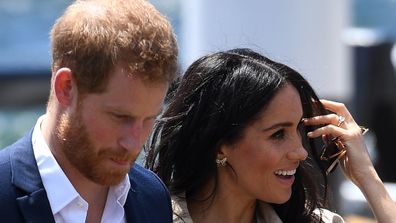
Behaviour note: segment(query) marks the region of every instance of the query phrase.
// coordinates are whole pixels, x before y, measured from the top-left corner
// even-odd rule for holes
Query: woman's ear
[[[223,159],[223,158],[228,156],[230,151],[233,149],[233,145],[226,144],[222,143],[217,152],[216,159]]]
[[[226,152],[227,148],[226,148],[227,146],[223,144],[219,147],[219,148],[217,152],[216,159],[221,159],[225,157]]]
[[[57,99],[59,104],[62,106],[70,106],[72,103],[76,93],[76,86],[74,82],[72,71],[68,68],[61,68],[56,72],[55,76],[54,85],[55,95]]]
[[[223,144],[219,147],[219,148],[217,152],[216,159],[217,160],[215,160],[218,167],[223,166],[223,167],[227,165],[228,157],[227,159],[227,154],[230,149],[231,149],[229,145]]]

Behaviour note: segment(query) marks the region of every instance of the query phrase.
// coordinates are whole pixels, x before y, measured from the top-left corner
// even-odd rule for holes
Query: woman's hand
[[[357,124],[344,104],[326,100],[320,100],[326,109],[335,113],[304,119],[304,125],[321,125],[323,126],[307,134],[311,138],[321,137],[325,135],[331,138],[337,138],[344,146],[346,153],[340,157],[340,164],[347,178],[348,178],[359,187],[367,177],[376,173],[371,160],[370,159],[362,134],[362,128]]]
[[[344,104],[326,100],[321,100],[321,101],[325,108],[335,113],[304,119],[304,125],[322,125],[324,126],[308,133],[308,137],[312,138],[319,137],[326,135],[333,138],[336,137],[342,145],[340,146],[342,150],[346,151],[340,158],[340,164],[346,176],[361,190],[370,206],[378,222],[383,223],[391,223],[396,222],[396,206],[374,168],[369,156],[367,149],[362,136],[362,128],[356,123]]]

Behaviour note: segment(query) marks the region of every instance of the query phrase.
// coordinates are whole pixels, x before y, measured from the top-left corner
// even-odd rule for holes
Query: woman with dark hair
[[[362,138],[362,128],[357,125],[343,104],[318,99],[314,91],[304,78],[294,70],[282,64],[273,61],[249,49],[236,49],[228,51],[216,53],[200,58],[188,68],[167,108],[157,122],[147,148],[146,166],[156,172],[168,187],[172,196],[175,222],[343,222],[342,217],[325,209],[327,205],[326,188],[319,185],[327,185],[326,176],[339,159],[345,173],[363,192],[380,222],[391,219],[395,214],[396,209],[372,165]],[[322,150],[321,142],[322,138],[327,142]]]

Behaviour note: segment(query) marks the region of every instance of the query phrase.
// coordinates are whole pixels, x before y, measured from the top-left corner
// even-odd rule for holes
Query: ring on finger
[[[338,122],[337,127],[340,127],[345,121],[345,117],[341,115],[338,115]]]

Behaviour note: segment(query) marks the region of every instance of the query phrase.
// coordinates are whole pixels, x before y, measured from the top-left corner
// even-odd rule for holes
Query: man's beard
[[[81,112],[78,107],[75,114],[68,116],[62,114],[58,130],[58,135],[61,144],[61,148],[67,159],[81,174],[92,181],[101,185],[111,186],[119,184],[125,177],[129,170],[129,168],[125,168],[109,169],[104,163],[111,162],[110,159],[129,161],[132,167],[136,158],[131,155],[128,151],[122,148],[95,148],[92,143],[89,137],[86,126],[85,126],[81,116]]]

